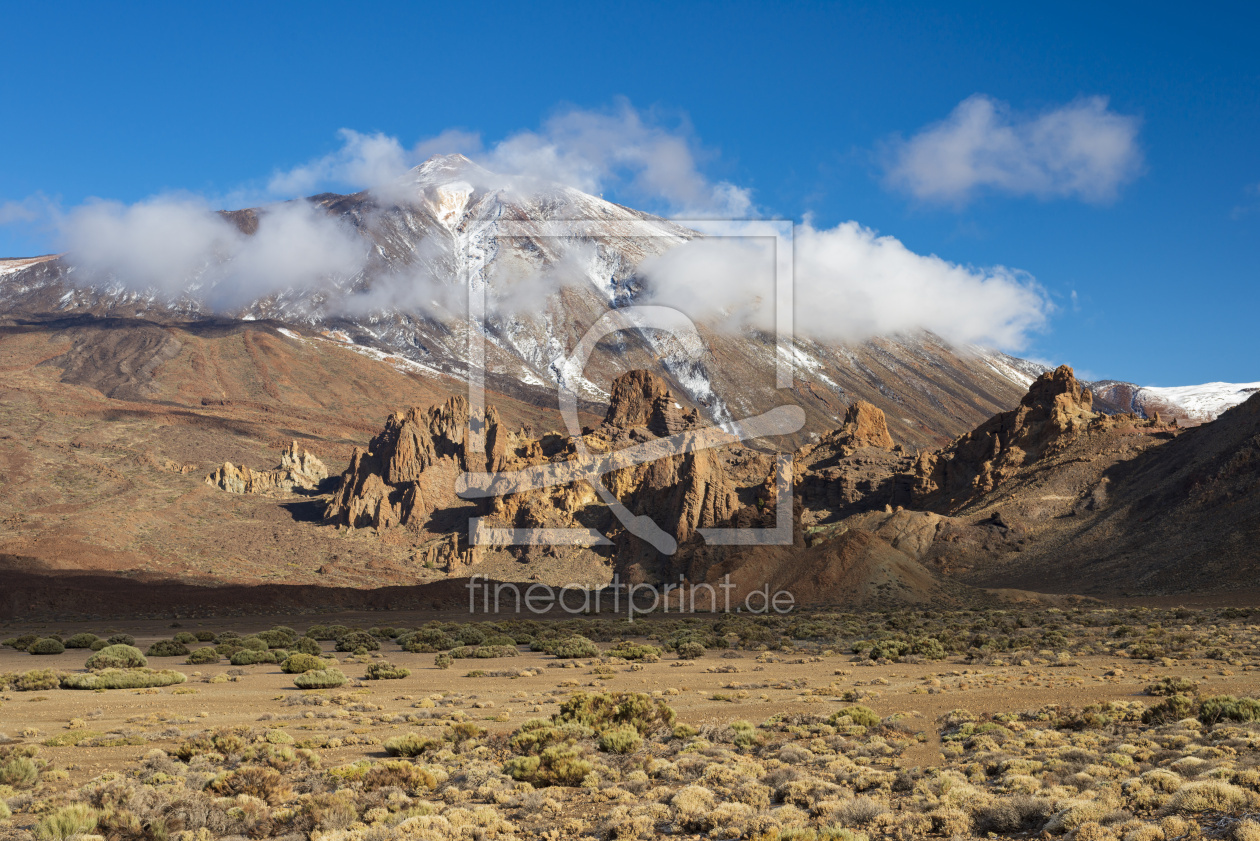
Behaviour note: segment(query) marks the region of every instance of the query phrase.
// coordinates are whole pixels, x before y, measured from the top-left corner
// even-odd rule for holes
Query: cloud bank
[[[420,242],[406,269],[369,268],[373,245],[362,233],[304,200],[267,204],[259,212],[257,230],[248,235],[196,196],[163,196],[132,205],[95,201],[53,216],[63,246],[79,269],[77,283],[110,282],[173,299],[189,296],[216,310],[231,311],[276,294],[312,295],[327,315],[359,316],[391,309],[443,318],[463,313],[464,296],[449,276],[449,243],[439,235]],[[608,189],[640,196],[649,209],[667,209],[680,218],[748,218],[754,209],[751,190],[705,176],[703,162],[716,154],[699,144],[686,123],[669,126],[623,101],[601,111],[564,110],[534,130],[520,131],[488,146],[477,135],[455,129],[407,147],[394,137],[343,130],[339,150],[272,176],[268,189],[274,194],[307,194],[330,188],[371,190],[399,200],[416,197],[406,170],[435,153],[465,152],[519,189],[561,183],[596,195]],[[1043,327],[1052,307],[1031,276],[1002,267],[974,268],[915,253],[898,240],[850,221],[825,230],[807,223],[797,228],[795,247],[796,323],[800,334],[839,342],[927,329],[951,341],[1019,349],[1029,333]],[[769,255],[747,241],[699,240],[647,261],[640,268],[651,301],[676,307],[698,319],[730,326],[769,328],[773,274]],[[1037,148],[1042,159],[1077,160],[1073,151],[1047,152],[1056,137],[1079,141],[1076,124],[1110,120],[1100,100],[1072,106],[1086,116],[1044,115],[1031,124],[1004,124],[996,106],[987,100],[968,100],[954,118],[907,143],[906,160],[920,163],[933,138],[958,136],[958,126],[999,126],[1021,148]],[[538,276],[501,278],[502,300],[490,302],[497,312],[534,312],[540,298],[593,279],[594,256],[577,247]],[[932,196],[974,189],[977,181],[959,176],[928,190]],[[36,205],[6,206],[6,216],[28,219]],[[1015,179],[1013,163],[998,169]]]
[[[395,137],[343,129],[339,134],[343,145],[335,152],[273,175],[267,184],[271,194],[282,196],[311,193],[322,187],[368,188],[392,198],[405,198],[396,182],[408,170],[436,154],[463,153],[494,173],[550,184],[561,184],[595,195],[614,190],[630,199],[648,203],[653,211],[692,218],[745,218],[754,210],[750,191],[723,180],[713,184],[701,171],[700,160],[716,156],[699,143],[686,123],[671,127],[622,99],[606,110],[564,109],[545,120],[539,129],[518,131],[497,142],[486,145],[479,134],[453,129],[420,141],[408,148]]]
[[[317,290],[331,281],[355,276],[366,264],[367,243],[352,230],[303,200],[269,206],[259,213],[257,230],[250,236],[195,198],[163,197],[129,206],[114,202],[92,202],[76,208],[59,220],[64,245],[79,272],[79,283],[112,282],[172,299],[192,294],[214,309],[229,309],[289,289]]]
[[[887,149],[887,183],[925,202],[964,204],[986,191],[1042,198],[1075,198],[1090,202],[1105,202],[1116,198],[1120,188],[1140,172],[1143,157],[1137,141],[1140,119],[1111,111],[1106,97],[1088,97],[1036,115],[1018,115],[1008,105],[978,93],[961,102],[944,121],[927,127],[907,140],[894,140]]]
[[[1022,347],[1029,333],[1043,327],[1052,309],[1046,296],[1030,275],[1002,267],[980,269],[961,266],[934,256],[918,255],[894,237],[881,235],[853,221],[820,231],[808,223],[796,228],[794,246],[794,318],[796,334],[820,340],[855,341],[876,336],[905,335],[926,329],[955,344],[977,343],[1009,348]],[[649,284],[648,298],[654,303],[676,307],[696,319],[735,329],[747,327],[773,330],[773,253],[755,240],[712,239],[692,242],[645,261],[639,269]]]

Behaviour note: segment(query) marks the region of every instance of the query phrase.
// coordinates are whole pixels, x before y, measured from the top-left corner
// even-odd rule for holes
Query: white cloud
[[[944,121],[927,127],[909,139],[890,143],[887,178],[891,185],[925,201],[962,204],[984,191],[1050,198],[1077,198],[1091,202],[1109,201],[1141,170],[1142,154],[1137,142],[1139,118],[1110,111],[1106,97],[1088,97],[1036,115],[1018,115],[1006,104],[978,93],[961,102]]]
[[[78,270],[78,282],[119,282],[130,288],[176,299],[192,291],[216,309],[230,309],[287,289],[313,290],[332,280],[349,278],[364,268],[367,256],[365,242],[347,227],[303,201],[274,205],[260,210],[257,231],[246,236],[236,226],[195,198],[163,197],[128,206],[115,202],[94,201],[79,207],[59,219],[60,235]]]
[[[1030,275],[1000,267],[982,269],[958,265],[934,256],[917,255],[894,237],[881,235],[853,221],[820,231],[807,223],[796,230],[794,253],[795,328],[799,335],[821,340],[856,341],[875,336],[906,335],[925,328],[954,343],[1020,348],[1030,333],[1044,326],[1052,305]],[[751,240],[701,240],[679,247],[644,263],[641,270],[650,284],[652,302],[676,307],[695,319],[719,321],[731,328],[772,329],[773,262],[769,250]]]
[[[450,242],[438,235],[420,242],[407,268],[375,271],[369,285],[349,282],[368,266],[370,241],[348,225],[302,200],[263,206],[257,231],[247,236],[201,198],[168,195],[131,205],[97,201],[51,216],[83,282],[107,280],[174,299],[190,293],[214,308],[227,311],[279,292],[326,293],[326,312],[353,316],[389,310],[457,317],[466,302],[449,275]],[[308,193],[331,187],[372,188],[387,196],[407,187],[406,169],[435,153],[465,152],[507,178],[517,191],[557,181],[594,194],[610,189],[640,197],[650,210],[671,210],[681,217],[742,216],[752,211],[750,190],[706,177],[700,162],[709,155],[684,125],[671,128],[621,102],[605,111],[566,110],[545,121],[538,130],[518,132],[487,148],[476,134],[452,130],[408,148],[389,135],[342,131],[342,149],[271,178],[272,191]],[[1001,267],[975,268],[912,252],[898,240],[852,222],[820,230],[807,223],[797,229],[795,245],[796,325],[802,335],[843,342],[928,329],[957,344],[988,344],[1014,350],[1045,323],[1052,306],[1031,276]],[[675,306],[700,321],[770,329],[771,256],[749,240],[699,240],[642,264],[652,301]],[[589,282],[596,256],[577,246],[543,274],[510,276],[507,265],[500,266],[492,309],[501,314],[535,312],[539,300],[572,284]],[[19,208],[8,213],[23,219],[33,211]]]
[[[341,129],[341,149],[271,177],[268,188],[273,195],[284,197],[312,193],[322,188],[370,189],[391,199],[406,198],[395,181],[407,171],[435,154],[463,153],[500,176],[518,177],[513,186],[527,189],[530,181],[557,183],[597,195],[613,190],[626,194],[625,199],[647,202],[652,210],[696,218],[742,218],[752,213],[751,191],[725,181],[713,183],[700,171],[699,159],[712,155],[698,144],[686,125],[670,127],[636,109],[623,99],[607,110],[566,109],[545,120],[538,130],[522,130],[487,146],[476,133],[452,129],[407,148],[395,137]]]

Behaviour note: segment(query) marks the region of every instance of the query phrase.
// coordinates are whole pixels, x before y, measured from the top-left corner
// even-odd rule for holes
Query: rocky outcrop
[[[947,511],[954,510],[991,491],[1019,470],[1061,452],[1078,436],[1091,429],[1100,429],[1120,423],[1133,423],[1135,418],[1129,415],[1109,416],[1092,411],[1092,394],[1077,381],[1070,366],[1063,366],[1036,379],[1016,409],[999,414],[942,450],[920,455],[914,467],[913,507]]]
[[[796,487],[805,504],[804,522],[809,525],[821,520],[831,520],[891,505],[904,505],[910,502],[911,482],[907,474],[913,464],[912,458],[896,446],[888,430],[884,413],[870,403],[858,400],[848,408],[842,425],[815,443],[802,448],[795,456],[794,465]]]
[[[205,483],[232,493],[243,494],[268,494],[290,493],[300,490],[316,490],[322,481],[328,478],[329,473],[322,461],[307,451],[298,449],[297,441],[293,441],[283,453],[280,466],[271,470],[260,471],[244,466],[238,468],[228,461],[205,477]]]
[[[461,505],[454,488],[461,472],[485,470],[487,462],[487,452],[473,452],[468,445],[469,407],[465,397],[457,396],[440,405],[395,413],[388,419],[382,432],[373,438],[366,449],[355,448],[339,489],[326,509],[325,519],[335,524],[357,528],[372,527],[384,529],[394,526],[419,526],[434,510]],[[487,414],[487,451],[502,447],[497,412]]]

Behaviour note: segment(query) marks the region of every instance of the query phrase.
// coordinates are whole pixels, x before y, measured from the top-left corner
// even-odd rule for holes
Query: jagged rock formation
[[[576,461],[593,463],[607,453],[671,435],[695,435],[700,415],[693,409],[684,409],[663,380],[647,371],[631,371],[615,380],[604,424],[576,439],[552,433],[538,437],[505,428],[493,406],[487,410],[485,452],[473,452],[468,445],[468,404],[462,397],[451,398],[444,405],[394,414],[366,449],[356,449],[336,495],[327,507],[326,520],[337,525],[384,530],[400,527],[413,531],[419,541],[441,533],[447,526],[466,533],[468,517],[480,516],[484,529],[594,528],[611,537],[613,548],[525,546],[508,549],[524,561],[560,555],[584,557],[603,568],[610,565],[628,580],[656,580],[664,574],[656,549],[622,529],[593,486],[585,480],[506,493],[514,473],[537,467],[566,468]],[[686,542],[701,528],[717,525],[732,516],[738,504],[736,486],[729,475],[724,455],[715,450],[689,446],[694,440],[685,437],[684,453],[607,472],[603,481],[612,494],[635,515],[647,515],[679,542]],[[477,561],[467,547],[440,538],[423,543],[415,555],[420,563],[454,571]],[[477,506],[459,498],[454,490],[460,473],[488,470],[500,474],[500,492]]]
[[[382,432],[373,438],[366,449],[356,448],[338,491],[326,509],[325,518],[332,523],[357,528],[371,527],[386,529],[392,526],[421,526],[433,510],[461,505],[455,491],[455,484],[460,472],[485,469],[486,453],[473,453],[468,446],[469,407],[466,398],[456,395],[440,405],[395,413],[388,419]],[[499,435],[497,413],[488,416],[488,423],[495,431],[486,435],[489,450]]]
[[[205,477],[205,483],[235,494],[262,494],[291,493],[298,489],[310,491],[317,489],[322,481],[328,478],[329,473],[322,461],[307,451],[298,449],[297,441],[293,441],[283,453],[280,466],[276,469],[261,471],[244,466],[238,468],[228,461]]]
[[[803,521],[807,527],[816,523],[831,521],[864,511],[909,503],[911,484],[907,473],[913,460],[891,439],[883,411],[864,401],[857,401],[848,408],[843,424],[817,442],[798,450],[794,460],[796,490],[804,502]]]
[[[1044,374],[1035,381],[1016,409],[999,414],[942,450],[921,454],[915,465],[913,507],[945,511],[956,510],[992,491],[1018,471],[1063,452],[1080,434],[1091,429],[1097,431],[1138,421],[1133,415],[1103,415],[1092,410],[1092,394],[1077,381],[1071,368],[1063,366],[1054,371]]]

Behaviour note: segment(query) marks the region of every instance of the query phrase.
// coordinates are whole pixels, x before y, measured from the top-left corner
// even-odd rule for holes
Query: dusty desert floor
[[[148,658],[150,667],[183,673],[186,683],[148,689],[16,691],[12,678],[34,669],[82,673],[91,650],[41,656],[0,648],[0,674],[12,676],[0,700],[0,799],[11,813],[0,837],[68,837],[66,827],[111,838],[310,837],[333,839],[687,836],[725,838],[887,837],[1051,834],[1150,841],[1204,833],[1251,839],[1247,815],[1260,811],[1260,710],[1194,716],[1205,698],[1260,696],[1260,612],[1091,608],[1034,612],[1012,625],[1007,611],[943,614],[927,621],[949,650],[873,659],[863,643],[838,632],[855,630],[866,640],[924,639],[896,631],[907,615],[801,615],[785,620],[743,620],[714,648],[714,619],[580,620],[529,625],[539,643],[589,627],[600,656],[560,657],[517,644],[515,656],[457,659],[439,669],[440,652],[410,653],[387,635],[401,628],[474,626],[521,635],[523,629],[421,614],[321,614],[318,625],[370,629],[389,621],[377,651],[337,652],[334,640],[319,641],[322,655],[348,678],[341,688],[302,691],[277,663],[187,665],[185,656]],[[244,637],[283,625],[305,634],[310,616],[171,622],[26,624],[0,628],[0,637],[130,633],[141,651],[178,633]],[[610,696],[613,703],[644,694],[635,714],[606,720],[561,709],[574,695]],[[1030,647],[993,651],[1010,642],[978,641],[976,626],[1003,628]],[[626,749],[605,744],[607,728],[628,725],[642,736]],[[1151,714],[1167,697],[1147,689],[1162,682],[1192,706]],[[386,662],[410,671],[401,679],[365,680],[369,666]],[[706,634],[711,645],[692,660],[668,649]],[[520,734],[541,731],[538,718],[559,729],[538,744],[525,744]],[[4,769],[25,756],[38,770],[34,781]],[[80,804],[100,819],[94,827],[72,825]],[[1206,808],[1183,795],[1212,783]],[[420,743],[413,754],[385,744],[401,736]],[[241,769],[279,772],[271,782],[252,780]],[[400,771],[391,753],[424,772]],[[172,802],[203,800],[198,812]],[[625,648],[623,640],[664,650]],[[1048,632],[1057,649],[1039,647]],[[214,735],[239,737],[225,747]],[[644,659],[609,656],[616,649]]]

